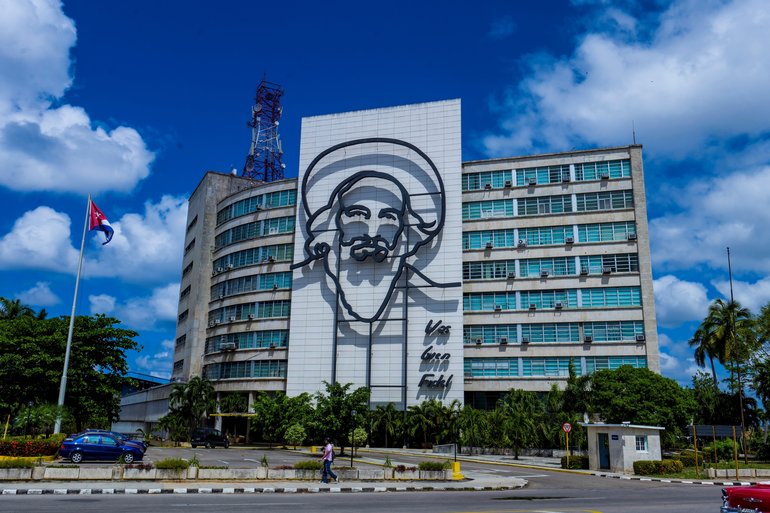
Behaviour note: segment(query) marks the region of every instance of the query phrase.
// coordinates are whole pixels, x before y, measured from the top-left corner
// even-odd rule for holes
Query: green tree
[[[248,398],[246,394],[235,392],[237,393],[229,393],[222,396],[219,403],[219,411],[222,413],[246,413],[248,409]]]
[[[158,419],[157,427],[159,430],[167,433],[169,439],[177,443],[190,440],[189,422],[187,418],[182,415],[179,411],[171,411],[166,415]]]
[[[676,438],[685,434],[696,410],[696,406],[691,390],[682,388],[672,379],[663,377],[645,368],[634,368],[630,366],[622,366],[616,370],[599,370],[591,376],[592,400],[593,409],[605,422],[616,423],[627,421],[638,424],[666,427],[665,435],[669,447]]]
[[[418,432],[422,433],[423,443],[424,448],[428,446],[428,438],[435,428],[435,409],[433,400],[426,400],[419,404],[408,407],[406,421],[410,435],[413,436]]]
[[[173,385],[169,398],[169,404],[171,411],[177,413],[186,420],[190,432],[200,426],[207,412],[212,412],[216,409],[215,391],[211,381],[201,377],[195,376],[186,383],[178,383]]]
[[[538,441],[537,426],[541,422],[542,410],[542,405],[535,393],[516,389],[512,389],[498,404],[496,408],[502,412],[507,439],[514,452],[514,458],[519,459],[520,450],[531,446]]]
[[[282,426],[284,421],[283,414],[286,398],[285,394],[281,393],[273,394],[265,392],[259,392],[256,396],[253,406],[254,413],[258,415],[252,420],[251,427],[253,433],[259,438],[272,444],[280,441],[285,431]]]
[[[461,410],[457,425],[462,445],[479,448],[486,446],[490,435],[490,424],[487,418],[487,412],[467,405]]]
[[[132,382],[127,376],[126,352],[140,347],[133,339],[137,332],[116,327],[121,321],[101,315],[76,317],[69,365],[65,405],[72,416],[75,431],[88,427],[108,427],[111,422],[117,420],[120,408],[120,392],[123,385]],[[40,319],[33,314],[0,320],[0,414],[15,414],[31,401],[36,404],[57,403],[69,323],[69,318]]]
[[[395,404],[391,402],[384,406],[377,406],[373,413],[373,429],[377,430],[381,430],[384,434],[385,447],[388,448],[388,437],[395,437],[402,432],[404,415],[402,411],[397,410]]]
[[[306,432],[303,426],[299,424],[292,424],[286,431],[284,435],[286,442],[294,446],[295,451],[297,445],[301,445],[306,438],[307,437]]]
[[[315,395],[316,403],[316,424],[322,436],[327,436],[338,443],[341,449],[340,454],[344,454],[344,443],[354,426],[368,425],[361,421],[367,417],[370,393],[369,389],[363,387],[350,391],[351,383],[345,384],[324,382],[325,392],[319,392]],[[351,415],[354,410],[356,411],[356,419]]]

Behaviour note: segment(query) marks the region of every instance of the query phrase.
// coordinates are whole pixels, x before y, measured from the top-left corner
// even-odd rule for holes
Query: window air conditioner
[[[627,236],[627,240],[632,241],[638,240],[637,239],[637,234],[635,233],[629,233]]]
[[[514,279],[516,276],[515,272],[508,272],[507,277],[509,279]]]
[[[270,343],[269,347],[270,349],[274,349],[276,348],[276,344],[274,343]]]
[[[213,328],[216,325],[214,321],[213,320],[208,322],[210,323],[208,324],[209,328]]]
[[[603,267],[602,269],[602,273],[605,274],[611,274],[613,269],[611,268],[613,267]]]
[[[604,180],[609,179],[609,172],[602,172],[601,175],[601,179]]]
[[[504,183],[504,187],[507,188],[511,188],[512,186],[512,181],[510,180],[506,180]]]
[[[568,244],[573,244],[574,242],[574,237],[568,237],[565,239],[565,243]]]
[[[637,334],[635,337],[636,341],[639,342],[643,342],[647,339],[646,338],[644,334]]]
[[[249,320],[253,320],[255,319],[255,315],[252,313],[253,314],[248,314],[248,316],[247,316]]]
[[[489,190],[493,187],[492,186],[490,183],[485,183],[484,185],[484,189]]]
[[[233,322],[236,321],[236,317],[235,316],[231,316],[228,318],[229,322]]]
[[[274,283],[272,287],[272,288],[274,291],[278,289],[279,288],[277,283]]]
[[[530,342],[529,338],[527,337],[522,337],[521,342],[523,344],[529,344]]]
[[[275,258],[273,256],[269,256],[267,259],[268,263],[273,263],[275,262]]]
[[[216,319],[213,321],[215,325],[219,325],[221,323],[220,319]]]
[[[221,273],[225,270],[221,267],[217,267],[215,272],[217,273]]]
[[[537,179],[535,178],[529,178],[528,181],[528,185],[532,186],[537,184]]]
[[[587,343],[592,343],[593,341],[593,337],[590,335],[586,335],[584,338],[584,342]]]
[[[549,276],[549,271],[547,270],[541,270],[540,273],[541,278],[545,278]]]
[[[494,246],[492,242],[487,242],[485,245],[485,249],[492,249]]]
[[[501,337],[499,340],[499,341],[501,345],[505,345],[508,344],[508,338],[506,337]]]
[[[529,310],[535,310],[537,309],[537,305],[534,303],[530,303],[529,306]]]
[[[220,343],[220,350],[224,351],[228,351],[235,350],[237,345],[233,342],[222,342],[224,343]]]
[[[527,246],[527,241],[524,239],[519,239],[517,245],[518,247],[523,248]]]
[[[559,310],[563,308],[563,304],[564,303],[558,302],[554,304],[555,309]]]
[[[476,345],[481,345],[483,342],[482,338],[476,338],[475,341]]]
[[[562,177],[562,182],[570,182],[571,180],[570,175],[568,174],[563,174]]]
[[[234,269],[234,264],[230,263],[228,263],[226,267],[227,267],[227,270],[230,270]]]
[[[225,296],[222,292],[220,295],[219,293],[219,298],[220,300],[225,298]]]
[[[589,273],[589,269],[586,267],[581,267],[580,272],[581,275],[588,275]]]
[[[494,310],[495,312],[499,312],[502,311],[502,306],[500,305],[495,305]]]

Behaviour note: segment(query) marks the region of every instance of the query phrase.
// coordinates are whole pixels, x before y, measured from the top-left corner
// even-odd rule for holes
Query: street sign
[[[572,427],[572,426],[569,422],[565,422],[562,426],[562,430],[566,433],[568,433],[571,431]]]

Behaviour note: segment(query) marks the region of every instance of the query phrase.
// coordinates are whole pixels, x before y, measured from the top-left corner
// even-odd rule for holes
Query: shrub
[[[588,456],[580,455],[575,455],[569,457],[569,469],[589,469],[589,463]],[[563,456],[561,459],[561,468],[567,468],[567,457]]]
[[[299,461],[294,464],[293,468],[297,470],[313,470],[311,471],[319,470],[323,467],[320,461],[312,460],[306,460],[304,461]]]
[[[56,454],[59,448],[62,438],[34,439],[26,439],[22,437],[16,437],[4,440],[0,440],[0,456],[24,457],[47,456],[51,456]]]
[[[293,424],[285,431],[284,437],[288,443],[292,445],[296,448],[297,445],[301,445],[307,437],[306,432],[303,426],[299,424]]]
[[[153,464],[148,462],[149,463],[141,463],[129,464],[125,465],[124,469],[152,470],[151,469],[153,468]],[[72,466],[75,467],[77,466]]]
[[[707,461],[714,463],[721,461],[732,461],[734,458],[734,448],[732,440],[716,440],[705,446],[702,451],[703,458]]]
[[[418,469],[415,467],[407,467],[404,465],[398,465],[395,467],[395,471],[398,472],[414,471]]]
[[[183,470],[187,469],[190,465],[188,461],[180,458],[168,458],[157,461],[154,466],[158,469],[179,470]]]
[[[684,466],[680,460],[673,460],[668,459],[664,460],[641,460],[634,462],[633,466],[635,475],[651,475],[655,474],[662,475],[683,472]]]
[[[770,439],[766,440],[768,441],[763,441],[759,442],[756,446],[756,458],[763,461],[770,461]]]
[[[693,450],[688,452],[683,452],[674,458],[678,460],[682,463],[684,467],[696,467],[695,454]],[[702,454],[698,453],[698,464],[701,465],[703,464],[703,459]]]
[[[0,468],[31,468],[35,466],[34,462],[24,459],[10,459],[8,460],[0,460]]]
[[[421,461],[418,465],[419,470],[428,471],[442,471],[451,468],[451,461],[445,461],[442,462],[438,461]]]

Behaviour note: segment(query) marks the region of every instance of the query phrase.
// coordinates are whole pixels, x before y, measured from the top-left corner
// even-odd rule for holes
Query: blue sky
[[[631,144],[633,129],[644,152],[656,302],[664,374],[686,383],[695,368],[687,341],[712,300],[728,295],[726,247],[731,246],[736,299],[755,312],[770,299],[770,98],[769,5],[763,0],[473,2],[226,2],[134,0],[127,2],[0,0],[0,205],[0,293],[56,315],[69,315],[87,194],[91,194],[117,231],[113,242],[102,248],[100,232],[90,232],[77,313],[113,314],[139,333],[143,351],[128,355],[132,371],[162,376],[170,375],[187,199],[206,170],[241,169],[250,143],[248,121],[256,85],[264,77],[285,87],[281,132],[287,176],[297,175],[300,120],[306,116],[461,97],[464,160]]]

